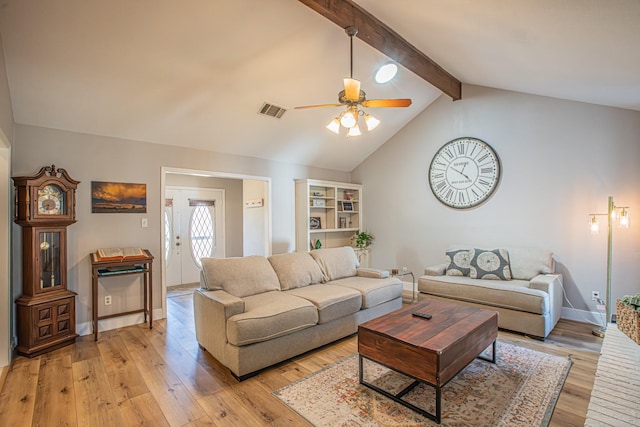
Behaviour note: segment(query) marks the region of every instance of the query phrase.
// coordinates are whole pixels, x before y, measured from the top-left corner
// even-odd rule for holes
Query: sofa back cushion
[[[280,286],[282,290],[287,290],[323,282],[323,274],[318,264],[307,252],[292,252],[294,253],[281,254],[270,256],[268,259],[274,270],[279,280]]]
[[[508,250],[502,249],[487,250],[475,248],[471,250],[470,272],[469,277],[473,279],[504,280],[511,280],[512,276],[510,268],[510,262]]]
[[[467,249],[457,249],[455,250],[449,250],[445,252],[448,264],[446,268],[446,275],[453,276],[469,276],[470,272],[471,251]]]
[[[217,290],[222,289],[230,294],[240,298],[269,291],[280,290],[280,286],[277,275],[266,257],[260,256],[249,256],[242,258],[227,258],[223,259],[213,258],[202,258],[203,286],[209,290]]]
[[[512,275],[513,279],[529,280],[539,274],[546,274],[553,273],[555,269],[555,264],[553,258],[553,252],[547,250],[534,248],[508,248]]]
[[[315,250],[310,252],[311,255],[319,265],[324,277],[324,281],[326,282],[343,278],[356,276],[359,263],[356,255],[352,247],[348,246]]]

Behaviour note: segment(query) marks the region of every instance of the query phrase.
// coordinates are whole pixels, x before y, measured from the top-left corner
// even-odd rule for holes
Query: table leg
[[[152,279],[152,271],[151,273],[152,266],[150,262],[148,265],[148,274],[149,280],[148,278],[149,294],[149,329],[152,329],[153,315],[153,308]]]
[[[92,322],[94,337],[94,341],[98,341],[98,306],[97,295],[98,277],[97,272],[94,267],[92,270]]]

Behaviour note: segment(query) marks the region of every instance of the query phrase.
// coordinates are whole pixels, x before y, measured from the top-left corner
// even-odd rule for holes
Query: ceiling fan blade
[[[343,105],[341,104],[322,104],[318,105],[300,106],[294,107],[294,109],[302,109],[317,108],[336,107]]]
[[[410,106],[412,102],[411,99],[373,99],[371,100],[366,100],[362,102],[362,106],[368,108],[379,108],[402,107],[406,107]]]
[[[352,78],[344,78],[344,84],[345,96],[349,101],[356,102],[360,99],[360,87],[361,83],[357,80]]]

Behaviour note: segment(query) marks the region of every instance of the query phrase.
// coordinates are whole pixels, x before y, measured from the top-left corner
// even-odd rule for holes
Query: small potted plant
[[[363,231],[357,230],[352,238],[354,245],[357,249],[361,249],[365,250],[369,248],[369,247],[373,242],[374,236]]]

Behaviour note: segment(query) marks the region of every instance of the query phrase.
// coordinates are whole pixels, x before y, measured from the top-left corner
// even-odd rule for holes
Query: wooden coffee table
[[[441,389],[473,360],[477,357],[495,363],[496,357],[496,340],[498,332],[498,312],[491,311],[439,300],[427,300],[418,304],[414,304],[364,323],[358,326],[359,375],[360,383],[429,418],[439,423],[441,419]],[[363,362],[365,358],[413,378],[415,381],[397,394],[392,394],[366,381],[363,377]],[[402,399],[410,391],[422,382],[435,388],[436,396],[436,413],[432,414]],[[479,357],[480,353],[492,344],[492,359]],[[413,316],[413,312],[428,313],[433,317],[429,320]]]

